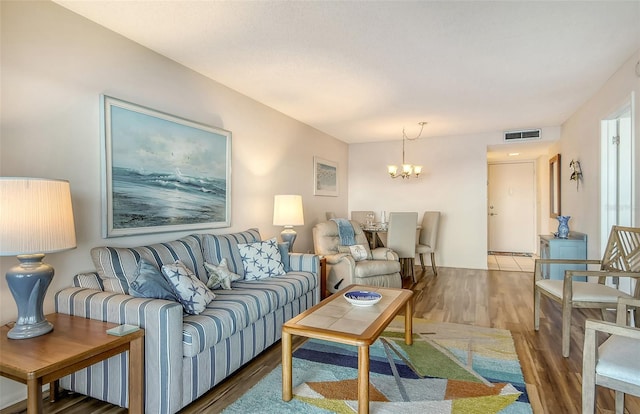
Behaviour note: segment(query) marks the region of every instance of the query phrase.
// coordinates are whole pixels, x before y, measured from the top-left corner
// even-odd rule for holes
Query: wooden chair
[[[391,212],[389,215],[389,220],[386,246],[397,253],[401,264],[401,272],[403,277],[411,275],[413,283],[416,283],[414,266],[416,239],[416,233],[418,214],[417,212]]]
[[[424,254],[430,253],[431,264],[434,275],[437,275],[437,269],[435,261],[435,255],[440,215],[440,211],[425,211],[422,221],[418,243],[416,245],[416,252],[419,256],[421,265],[423,271],[425,270],[424,259]]]
[[[629,308],[634,309],[634,319],[637,323],[635,308],[640,307],[640,300],[628,299],[621,298],[618,302],[616,323],[587,320],[585,330],[585,339],[583,351],[582,390],[582,414],[594,413],[596,396],[596,384],[615,390],[615,413],[620,414],[624,413],[624,394],[631,394],[640,397],[640,360],[637,353],[640,348],[640,329],[627,326],[627,317]],[[612,334],[599,348],[597,345],[597,332]]]
[[[609,238],[602,260],[541,259],[535,261],[534,282],[534,330],[539,331],[540,309],[540,297],[544,295],[562,305],[562,353],[564,357],[568,357],[570,352],[570,333],[572,312],[572,308],[600,308],[604,319],[606,308],[614,308],[619,298],[631,298],[632,296],[616,288],[604,285],[607,277],[611,277],[617,287],[621,277],[640,279],[640,228],[613,226]],[[542,278],[542,264],[600,264],[600,270],[565,270],[564,280],[551,280]],[[599,278],[597,283],[578,281],[572,279],[580,276],[595,276]],[[633,297],[640,298],[640,283],[636,283]]]

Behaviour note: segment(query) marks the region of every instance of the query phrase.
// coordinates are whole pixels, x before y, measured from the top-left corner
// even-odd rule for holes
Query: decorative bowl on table
[[[350,303],[356,306],[371,306],[377,303],[381,300],[382,296],[380,293],[368,291],[349,291],[343,295],[346,300]]]

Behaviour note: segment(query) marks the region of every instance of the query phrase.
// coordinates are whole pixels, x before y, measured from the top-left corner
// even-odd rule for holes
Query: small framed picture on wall
[[[319,196],[331,196],[338,197],[338,163],[324,159],[316,156],[314,159],[314,195]]]

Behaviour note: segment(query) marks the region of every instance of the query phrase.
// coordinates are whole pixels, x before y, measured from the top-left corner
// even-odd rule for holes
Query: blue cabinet
[[[576,232],[570,232],[568,239],[561,239],[551,235],[540,235],[540,257],[544,259],[582,259],[586,260],[587,254],[587,234]],[[543,264],[541,269],[543,278],[548,279],[563,280],[565,270],[587,270],[586,264],[582,265],[548,264]],[[586,281],[586,277],[573,278],[577,281]]]

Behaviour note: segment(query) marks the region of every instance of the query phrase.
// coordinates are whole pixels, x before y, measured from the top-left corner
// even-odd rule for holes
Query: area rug
[[[414,319],[414,342],[412,346],[404,345],[404,317],[395,319],[370,349],[370,413],[386,413],[487,414],[494,413],[511,414],[532,413],[521,370],[510,331],[446,323],[432,323],[422,319]],[[317,340],[308,340],[293,354],[293,399],[289,402],[282,401],[282,374],[280,365],[225,410],[224,414],[239,413],[357,413],[357,351],[356,347]]]

